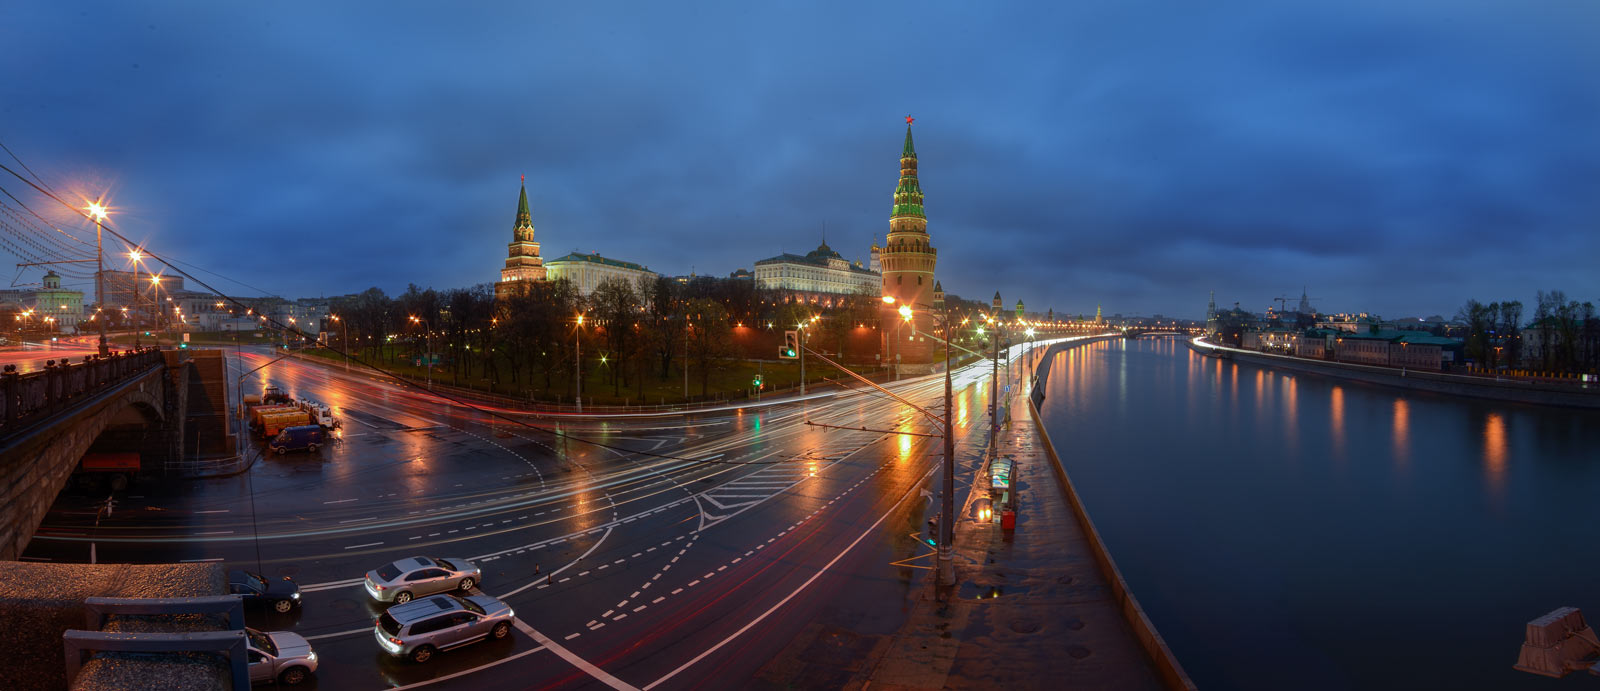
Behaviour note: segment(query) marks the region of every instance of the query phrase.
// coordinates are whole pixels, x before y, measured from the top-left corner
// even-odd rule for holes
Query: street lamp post
[[[346,363],[346,371],[349,372],[350,368],[350,360],[348,340],[348,330],[347,323],[337,315],[330,315],[331,319],[340,323],[342,328],[341,347],[344,352]]]
[[[139,303],[138,297],[139,289],[139,266],[142,259],[142,252],[137,247],[128,253],[133,265],[133,275],[130,284],[130,300],[133,306],[133,321],[135,344],[136,349],[140,346],[140,332],[138,323]]]
[[[103,309],[104,303],[102,236],[102,223],[107,214],[105,207],[97,202],[91,202],[88,206],[88,210],[94,218],[96,225],[96,301]],[[98,354],[103,357],[109,354],[105,319],[99,319],[99,329]]]
[[[582,412],[582,399],[581,395],[582,389],[581,358],[581,335],[584,315],[580,312],[577,316],[576,328],[574,336],[575,344],[575,398],[576,410],[580,415]]]
[[[942,499],[939,526],[939,544],[937,552],[937,577],[939,584],[954,585],[953,545],[954,491],[954,437],[952,424],[953,390],[951,367],[950,321],[947,303],[943,308],[942,318],[944,330],[945,354],[945,379],[943,432],[944,446]],[[911,304],[901,304],[899,313],[905,321],[910,321],[912,314]],[[892,296],[883,296],[883,303],[892,304],[897,300]]]
[[[421,324],[425,330],[425,346],[428,352],[425,355],[427,362],[427,386],[430,391],[432,390],[431,378],[432,362],[431,327],[426,320],[412,315],[410,318],[413,323]]]

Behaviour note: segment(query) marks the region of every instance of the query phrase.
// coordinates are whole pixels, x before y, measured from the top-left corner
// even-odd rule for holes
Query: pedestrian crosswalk
[[[850,434],[831,440],[828,445],[793,457],[782,463],[769,465],[707,490],[697,495],[701,509],[701,528],[726,520],[823,473],[829,467],[866,447],[876,439],[876,434]]]

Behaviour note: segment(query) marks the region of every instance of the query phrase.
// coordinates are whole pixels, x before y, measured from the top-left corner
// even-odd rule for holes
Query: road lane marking
[[[331,504],[337,504],[358,501],[358,498],[351,498],[347,499],[328,501],[322,502],[326,505]]]
[[[382,542],[376,542],[372,543],[368,543],[359,545],[347,546],[343,548],[346,550],[361,548],[366,547],[379,546],[385,544]]]
[[[907,498],[913,495],[912,490],[918,488],[939,467],[935,464],[917,481],[910,484],[905,494],[870,526],[827,563],[785,597],[764,612],[724,639],[655,681],[642,688],[647,691],[658,686],[712,654],[754,627],[802,592],[825,573],[869,535],[873,534],[889,516],[898,511]]]

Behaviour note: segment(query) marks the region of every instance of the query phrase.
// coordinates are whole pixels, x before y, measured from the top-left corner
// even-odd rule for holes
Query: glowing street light
[[[96,279],[96,300],[103,306],[104,302],[103,267],[102,226],[103,222],[108,215],[106,208],[97,201],[88,202],[87,209],[94,220],[96,225],[96,262],[97,266]],[[108,355],[109,351],[106,334],[106,323],[103,319],[99,324],[98,354],[102,356]]]

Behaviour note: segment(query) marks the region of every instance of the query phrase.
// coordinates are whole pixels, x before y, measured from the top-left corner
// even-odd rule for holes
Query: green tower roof
[[[531,214],[526,195],[525,183],[519,193],[519,198],[517,215],[514,228],[522,228],[531,226]]]
[[[914,150],[912,133],[910,124],[908,124],[907,129],[903,152],[903,156],[915,157],[916,155]]]

